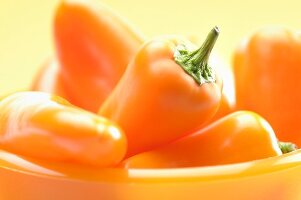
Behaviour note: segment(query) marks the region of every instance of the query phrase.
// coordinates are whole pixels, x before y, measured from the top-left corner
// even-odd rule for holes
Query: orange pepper
[[[143,39],[125,22],[106,7],[99,2],[75,0],[66,0],[61,3],[56,11],[54,23],[54,33],[59,71],[61,81],[58,89],[64,91],[64,97],[69,100],[73,104],[90,111],[96,112],[104,100],[115,86],[124,72],[129,61],[143,42]],[[59,94],[55,87],[53,93]],[[35,87],[36,90],[43,90],[43,88]]]
[[[222,83],[219,77],[207,63],[209,55],[218,35],[218,29],[214,28],[209,34],[203,45],[198,49],[191,43],[186,40],[175,37],[164,37],[155,39],[148,42],[143,46],[131,62],[122,78],[116,87],[100,109],[99,114],[108,118],[118,123],[124,130],[128,140],[128,147],[127,156],[131,156],[140,152],[145,151],[172,141],[184,135],[201,126],[214,115],[218,108],[221,96],[221,87]]]
[[[121,129],[114,123],[106,119],[73,106],[62,98],[45,93],[39,92],[20,92],[8,96],[0,101],[0,148],[20,155],[41,159],[52,161],[73,163],[98,167],[106,167],[115,165],[124,157],[126,150],[126,139]]]
[[[296,143],[299,147],[301,144],[301,95],[299,91],[301,90],[301,83],[300,79],[301,73],[301,36],[283,28],[268,28],[259,31],[243,42],[243,45],[235,52],[234,63],[234,69],[236,85],[237,101],[237,109],[245,109],[255,111],[265,118],[270,123],[279,139],[283,141],[290,141]]]
[[[128,168],[164,168],[187,167],[217,165],[235,163],[248,161],[270,157],[280,155],[282,154],[275,135],[270,125],[261,117],[255,113],[246,111],[239,111],[226,116],[220,119],[206,127],[174,142],[153,150],[136,155],[124,161],[123,165]]]

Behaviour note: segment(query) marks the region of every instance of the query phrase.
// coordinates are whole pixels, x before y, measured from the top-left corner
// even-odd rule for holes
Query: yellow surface
[[[239,0],[187,0],[183,1],[167,0],[153,0],[149,1],[133,0],[103,0],[116,11],[133,23],[139,29],[149,37],[162,34],[169,34],[173,33],[182,34],[189,36],[196,36],[198,40],[203,39],[212,26],[217,25],[221,28],[221,35],[215,48],[228,63],[230,63],[232,52],[242,37],[251,33],[255,30],[263,26],[270,25],[279,25],[288,27],[294,30],[301,29],[300,19],[301,15],[300,8],[301,4],[299,0],[274,1],[270,0],[262,1],[264,0],[243,1]],[[54,53],[52,34],[52,19],[55,7],[60,0],[0,0],[0,95],[17,90],[24,89],[29,85],[34,74],[47,57],[50,57]]]

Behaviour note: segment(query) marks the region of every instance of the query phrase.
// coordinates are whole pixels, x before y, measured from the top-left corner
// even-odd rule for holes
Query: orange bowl
[[[4,151],[0,151],[0,199],[7,200],[58,200],[62,199],[67,200],[96,200],[105,199],[112,200],[116,199],[121,200],[154,200],[169,199],[178,200],[187,199],[192,200],[207,199],[256,200],[260,199],[287,200],[292,200],[301,199],[301,150],[296,151],[285,155],[265,159],[242,163],[209,167],[170,169],[121,169],[117,168],[103,169],[96,169],[78,166],[45,162],[21,157]]]

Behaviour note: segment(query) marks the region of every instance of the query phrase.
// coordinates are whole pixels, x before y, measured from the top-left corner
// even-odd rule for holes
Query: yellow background
[[[236,0],[184,0],[180,1],[170,0],[153,0],[149,1],[129,0],[102,0],[107,4],[112,7],[115,11],[129,20],[139,29],[149,37],[157,35],[175,33],[190,36],[195,36],[199,39],[203,39],[207,33],[214,25],[218,25],[222,32],[215,48],[226,61],[230,64],[233,51],[243,36],[249,35],[254,31],[261,27],[269,25],[278,25],[285,26],[293,30],[300,30],[301,22],[300,0],[288,0],[284,1],[266,0],[254,0],[250,1]],[[44,61],[53,54],[54,50],[53,46],[52,31],[52,19],[58,0],[0,0],[0,95],[9,92],[26,88],[30,83],[34,74]]]

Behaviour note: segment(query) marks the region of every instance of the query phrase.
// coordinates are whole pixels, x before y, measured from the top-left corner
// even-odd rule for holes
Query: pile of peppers
[[[236,105],[231,105],[223,88],[222,74],[208,62],[210,54],[219,35],[219,29],[214,26],[200,47],[182,36],[162,36],[150,39],[145,38],[104,5],[91,1],[74,0],[61,2],[56,11],[54,22],[55,55],[45,63],[34,80],[30,91],[18,92],[3,97],[0,102],[0,149],[27,157],[48,161],[102,168],[114,167],[123,168],[176,168],[218,165],[243,162],[277,156],[296,150],[301,143],[301,115],[299,111],[301,96],[297,91],[301,86],[299,79],[301,75],[301,46],[300,37],[286,30],[261,30],[255,34],[235,52],[233,70],[235,79]]]

